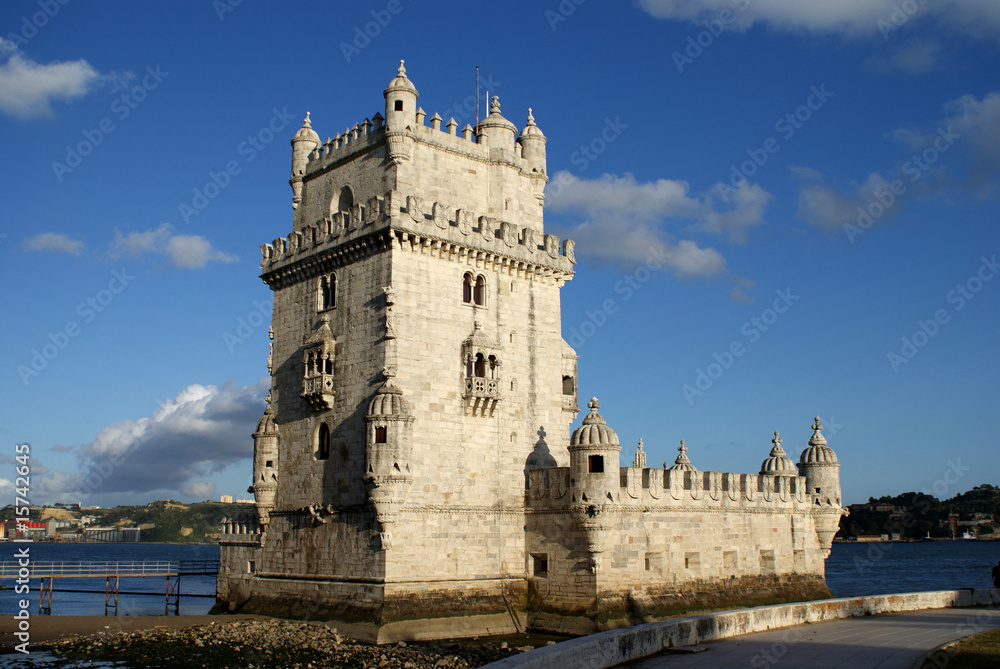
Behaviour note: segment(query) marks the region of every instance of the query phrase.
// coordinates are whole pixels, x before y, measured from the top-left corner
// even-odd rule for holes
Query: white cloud
[[[124,234],[115,230],[115,238],[108,250],[108,255],[113,258],[124,256],[138,257],[149,254],[165,256],[175,267],[182,269],[199,269],[213,261],[224,262],[234,262],[236,257],[214,249],[210,241],[200,236],[186,235],[174,235],[171,224],[165,223],[155,229]]]
[[[211,242],[200,236],[176,235],[170,238],[167,243],[166,252],[172,263],[177,267],[187,269],[204,267],[210,261],[232,262],[237,259],[233,256],[213,249]]]
[[[865,61],[865,66],[871,71],[884,74],[889,74],[899,71],[912,75],[916,75],[939,69],[941,57],[941,45],[938,41],[914,39],[886,54],[876,54]]]
[[[8,58],[0,66],[0,111],[15,117],[26,119],[51,116],[53,112],[51,104],[55,101],[68,101],[84,95],[100,82],[100,74],[85,60],[39,64],[27,58],[9,41],[0,39],[0,58]]]
[[[998,190],[996,178],[1000,171],[1000,92],[989,92],[980,101],[973,95],[965,95],[949,104],[946,109],[952,114],[944,124],[953,124],[955,132],[960,133],[970,148],[971,163],[967,172],[969,184],[975,188],[981,189],[984,194],[994,193]]]
[[[660,263],[680,278],[738,278],[730,275],[723,255],[716,248],[702,246],[692,239],[677,239],[678,234],[691,232],[726,235],[732,241],[746,241],[748,229],[763,223],[762,213],[771,196],[758,186],[745,183],[733,191],[728,204],[722,204],[711,194],[691,195],[688,182],[664,179],[641,183],[632,175],[617,176],[606,174],[596,179],[582,179],[564,171],[555,174],[546,191],[546,207],[553,212],[581,214],[586,220],[567,229],[567,234],[577,241],[577,253],[599,262],[631,265],[648,262]],[[733,294],[734,299],[745,299],[745,293],[738,291]]]
[[[841,0],[826,2],[812,2],[800,0],[640,0],[640,6],[657,18],[688,21],[700,26],[707,21],[719,20],[722,12],[727,10],[733,13],[729,25],[736,29],[746,29],[758,23],[789,31],[833,32],[851,34],[867,34],[881,36],[880,21],[889,26],[889,35],[895,34],[894,28],[897,23],[905,27],[906,22],[928,19],[943,22],[956,29],[978,36],[995,35],[1000,29],[1000,4],[994,0],[912,0],[908,3],[900,0]],[[915,8],[907,14],[904,5]]]
[[[686,181],[659,179],[654,182],[638,182],[633,175],[627,173],[622,177],[606,174],[596,179],[581,179],[563,170],[555,174],[546,191],[546,207],[555,212],[573,211],[594,218],[620,218],[648,224],[654,221],[670,218],[691,220],[695,229],[704,232],[727,234],[732,241],[746,242],[747,229],[764,223],[763,211],[770,198],[769,194],[757,185],[745,182],[737,189],[726,188],[736,193],[730,197],[732,206],[719,203],[713,194],[693,196]]]
[[[98,496],[102,501],[182,495],[202,499],[211,495],[215,486],[206,478],[235,463],[249,461],[253,453],[252,432],[264,409],[262,398],[268,387],[268,379],[258,384],[244,387],[191,385],[163,404],[151,416],[111,424],[101,429],[90,443],[80,447],[77,452],[79,472],[51,472],[42,478],[42,491],[56,500],[77,501],[82,497]]]
[[[72,255],[78,255],[83,251],[84,245],[83,241],[73,239],[64,234],[56,233],[46,232],[27,239],[24,243],[25,248],[29,251],[47,251],[74,254]]]
[[[801,185],[798,204],[798,216],[823,232],[831,233],[840,232],[844,225],[857,223],[859,215],[858,208],[867,209],[871,203],[876,201],[875,193],[886,193],[890,187],[889,182],[879,173],[871,173],[863,184],[854,184],[843,192],[839,192],[823,183],[821,174],[808,168],[793,168],[793,172],[804,178],[806,182]],[[899,208],[890,206],[885,213],[886,217],[896,214]]]

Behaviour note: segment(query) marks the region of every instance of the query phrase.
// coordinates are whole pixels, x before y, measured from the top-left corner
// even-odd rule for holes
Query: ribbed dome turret
[[[375,417],[389,417],[410,416],[409,404],[404,397],[401,389],[396,386],[390,376],[377,391],[370,403],[368,415]]]
[[[572,433],[570,446],[612,445],[619,446],[619,440],[614,430],[607,426],[606,422],[597,410],[601,406],[596,397],[593,397],[587,405],[591,412],[583,419],[583,424]]]
[[[685,441],[681,440],[678,448],[679,454],[675,460],[675,464],[669,468],[669,471],[687,471],[694,472],[698,471],[691,463],[686,453],[687,449],[685,445]]]
[[[526,138],[538,138],[542,140],[546,139],[544,135],[535,123],[531,108],[529,108],[526,126],[520,131],[519,140],[520,141]]]
[[[775,431],[772,441],[774,445],[770,452],[770,457],[763,461],[761,468],[760,475],[767,475],[797,476],[799,472],[791,459],[787,457],[785,452],[781,446],[781,440],[778,431]]]
[[[487,146],[513,149],[517,129],[515,125],[501,115],[498,96],[493,96],[491,106],[491,113],[478,125],[479,142]]]
[[[800,457],[799,464],[835,464],[839,462],[833,449],[827,446],[827,442],[821,432],[823,427],[820,423],[820,418],[816,415],[815,422],[812,427],[814,433],[809,440],[809,447],[802,452]]]
[[[314,142],[317,146],[321,143],[319,135],[311,128],[310,112],[307,111],[302,127],[297,131],[293,138],[292,142],[303,140]]]
[[[258,423],[255,432],[253,436],[277,434],[278,430],[273,418],[273,410],[269,401],[268,405],[262,417]]]
[[[398,68],[396,77],[391,80],[384,92],[384,95],[387,99],[391,93],[398,92],[406,92],[411,93],[416,97],[418,93],[416,88],[406,75],[406,71],[404,65],[404,61],[400,59],[400,64]]]

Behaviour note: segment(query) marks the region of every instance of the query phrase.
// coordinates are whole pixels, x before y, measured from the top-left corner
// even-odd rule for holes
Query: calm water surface
[[[32,562],[55,561],[155,561],[218,560],[220,552],[217,545],[127,544],[77,544],[43,543],[17,544],[10,542],[0,542],[0,561],[10,561],[21,547],[28,546]],[[56,578],[52,600],[52,615],[103,615],[105,579],[100,578]],[[140,578],[121,578],[119,591],[148,592],[157,594],[139,596],[119,595],[119,615],[164,615],[166,578]],[[214,599],[203,597],[186,597],[182,595],[215,593],[215,576],[183,576],[181,582],[180,615],[205,615],[214,603]],[[17,600],[26,596],[16,594],[13,589],[14,581],[3,580],[0,584],[8,586],[6,590],[0,590],[0,615],[11,615],[17,612]],[[31,579],[29,598],[32,604],[31,613],[38,613],[39,587],[38,579]],[[101,590],[101,594],[58,592],[62,589]]]

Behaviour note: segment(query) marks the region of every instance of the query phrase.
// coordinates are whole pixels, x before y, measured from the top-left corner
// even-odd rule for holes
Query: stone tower
[[[460,615],[478,616],[480,628],[512,629],[508,603],[524,596],[524,474],[530,456],[546,446],[538,434],[566,435],[576,412],[576,354],[561,337],[559,288],[573,276],[573,244],[544,232],[545,138],[530,114],[522,133],[502,115],[497,97],[478,129],[433,115],[428,126],[402,62],[384,92],[384,110],[321,143],[308,115],[292,141],[293,232],[262,247],[262,279],[274,291],[271,411],[259,430],[254,489],[260,511],[260,557],[245,587],[250,609],[339,618],[356,637],[383,639],[405,632],[439,637],[433,622],[411,623],[410,619]],[[565,448],[550,455],[552,466],[569,464]]]

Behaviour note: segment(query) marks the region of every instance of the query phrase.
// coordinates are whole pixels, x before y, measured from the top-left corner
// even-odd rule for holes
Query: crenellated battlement
[[[659,468],[620,467],[619,486],[612,504],[664,509],[694,506],[698,507],[754,509],[780,508],[785,509],[799,507],[804,511],[811,510],[811,499],[807,492],[806,479],[801,476],[780,476],[719,472],[674,470]],[[531,508],[568,508],[570,504],[581,502],[579,485],[571,477],[571,467],[528,470],[526,498]]]
[[[425,204],[419,196],[390,191],[383,196],[373,196],[364,204],[355,204],[348,210],[335,212],[304,228],[260,246],[262,257],[260,266],[265,274],[303,258],[361,238],[380,229],[390,228],[406,232],[404,240],[418,239],[438,250],[443,245],[464,256],[480,251],[519,259],[534,265],[553,265],[570,274],[575,261],[575,241],[550,234],[539,234],[534,228],[476,213],[470,209],[450,207],[440,202]]]

